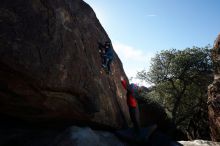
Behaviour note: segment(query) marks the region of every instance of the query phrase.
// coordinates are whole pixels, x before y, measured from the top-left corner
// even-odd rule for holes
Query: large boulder
[[[178,142],[184,145],[182,146],[216,146],[220,145],[220,143],[215,142],[211,141],[201,140],[194,140],[192,141],[180,141]]]
[[[120,60],[115,52],[115,59],[112,65],[112,71],[113,75],[109,75],[104,72],[100,72],[101,68],[101,59],[98,48],[98,42],[103,43],[110,39],[100,23],[91,7],[82,0],[7,0],[2,0],[0,7],[0,66],[0,109],[1,117],[5,116],[19,119],[23,121],[44,123],[58,121],[61,123],[68,122],[72,122],[89,125],[95,125],[118,128],[127,125],[129,117],[127,110],[126,97],[120,82],[120,76],[126,76]]]
[[[165,109],[158,103],[157,102],[150,99],[145,99],[139,103],[140,115],[141,125],[144,127],[149,126],[155,124],[157,124],[159,129],[165,132],[168,132],[168,130],[175,130],[171,128],[174,128],[175,126],[170,119],[165,111]]]
[[[150,137],[148,142],[146,143],[129,142],[119,138],[112,132],[100,130],[95,130],[88,127],[71,126],[64,129],[63,128],[59,129],[35,128],[22,128],[8,127],[4,129],[1,128],[0,137],[0,145],[3,146],[15,146],[13,145],[20,146],[137,146],[135,145],[142,146],[184,146],[179,143],[171,140],[170,138],[163,134],[159,132],[157,132]]]
[[[129,146],[125,143],[127,142],[120,141],[114,134],[107,131],[93,130],[91,128],[87,127],[82,127],[73,126],[69,127],[58,129],[39,128],[27,128],[21,127],[17,128],[13,127],[7,127],[7,129],[2,129],[1,127],[0,138],[0,145],[3,146],[14,146],[12,145],[20,146],[114,146]]]
[[[220,36],[219,34],[214,44],[214,47],[212,51],[212,56],[214,67],[214,80],[212,84],[208,86],[208,108],[210,127],[211,133],[211,137],[213,141],[220,141]]]

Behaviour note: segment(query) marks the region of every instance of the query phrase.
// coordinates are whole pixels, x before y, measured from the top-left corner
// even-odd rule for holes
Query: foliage
[[[185,131],[190,135],[192,139],[202,137],[199,135],[195,136],[191,133],[192,131],[191,125],[192,121],[197,120],[202,120],[196,115],[200,114],[202,115],[207,114],[206,104],[207,98],[207,87],[212,80],[212,67],[210,46],[202,48],[194,47],[181,50],[172,49],[168,50],[162,51],[153,58],[152,61],[151,67],[149,72],[144,71],[138,72],[137,76],[138,78],[154,85],[151,91],[147,96],[153,98],[158,101],[165,107],[167,111],[171,116],[174,123],[180,128]],[[207,128],[207,121],[208,115],[207,118],[202,122],[198,125],[197,125],[192,128],[201,128],[205,123]],[[200,113],[202,110],[203,114]]]

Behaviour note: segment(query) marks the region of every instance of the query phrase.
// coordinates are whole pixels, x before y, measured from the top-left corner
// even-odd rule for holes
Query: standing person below
[[[121,80],[122,86],[123,86],[126,91],[127,89],[126,97],[127,95],[127,103],[129,110],[130,117],[134,127],[135,132],[138,133],[140,132],[140,128],[139,111],[137,101],[135,97],[136,95],[137,97],[138,87],[136,84],[130,83],[132,84],[127,84],[125,79],[122,77],[121,76]],[[140,92],[140,89],[139,90]]]
[[[140,122],[139,111],[137,99],[139,99],[141,98],[140,93],[147,89],[146,87],[142,86],[137,86],[137,85],[133,83],[129,84],[127,84],[125,79],[122,77],[121,76],[121,81],[122,85],[127,92],[126,97],[127,95],[127,103],[129,110],[130,117],[134,127],[134,131],[138,137],[139,134],[140,136]],[[153,125],[150,129],[150,133],[154,131],[157,127],[157,125]]]

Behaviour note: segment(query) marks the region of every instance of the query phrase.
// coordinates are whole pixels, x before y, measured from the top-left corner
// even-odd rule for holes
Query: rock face
[[[215,142],[211,141],[199,140],[194,140],[192,141],[179,141],[179,143],[183,144],[185,146],[219,146],[220,144],[220,143]]]
[[[212,53],[214,68],[214,80],[212,84],[208,86],[208,109],[210,125],[211,133],[211,137],[213,141],[220,141],[220,35],[219,35],[216,40],[214,44],[214,49],[213,47]]]
[[[120,141],[115,135],[109,132],[103,131],[95,131],[88,127],[82,127],[73,126],[63,129],[56,130],[48,129],[44,128],[44,129],[40,128],[36,129],[36,128],[32,129],[28,128],[12,128],[10,127],[6,130],[5,130],[1,128],[0,139],[0,145],[5,146],[14,146],[12,145],[21,146],[88,146],[102,146],[100,145],[107,146],[129,146],[124,142]]]
[[[160,132],[153,134],[147,143],[136,143],[138,142],[129,143],[123,140],[118,138],[115,134],[111,132],[98,130],[94,130],[88,127],[82,127],[72,126],[70,127],[66,127],[65,129],[61,129],[57,130],[44,128],[45,129],[37,128],[39,129],[33,128],[35,129],[25,128],[15,128],[9,127],[5,130],[1,128],[0,137],[0,145],[3,146],[14,146],[12,145],[21,146],[147,146],[183,146],[183,145],[177,142],[171,140]]]
[[[140,112],[140,116],[141,126],[144,127],[150,126],[154,124],[157,124],[159,130],[174,138],[175,139],[177,135],[174,131],[176,130],[176,128],[174,124],[173,124],[171,120],[166,113],[164,108],[158,103],[149,99],[146,99],[139,103]]]
[[[104,131],[95,131],[91,129],[88,127],[82,127],[84,128],[74,126],[68,128],[63,132],[56,136],[54,143],[51,145],[58,146],[84,146],[88,145],[93,146],[102,146],[100,145],[109,146],[129,146],[128,144],[124,142],[119,139],[112,133]]]
[[[100,72],[101,68],[101,60],[98,48],[98,42],[104,42],[110,39],[96,17],[92,9],[82,0],[7,0],[2,0],[0,7],[0,77],[0,109],[1,117],[4,115],[9,117],[18,118],[25,121],[32,122],[47,122],[60,121],[61,123],[66,121],[71,122],[90,124],[94,124],[118,128],[127,124],[129,118],[124,91],[119,80],[121,75],[125,76],[121,62],[116,53],[112,68],[113,75],[108,75]]]

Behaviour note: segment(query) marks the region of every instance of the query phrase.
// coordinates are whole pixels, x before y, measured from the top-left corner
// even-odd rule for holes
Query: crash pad
[[[115,134],[115,135],[124,140],[132,142],[147,142],[149,138],[153,133],[156,130],[157,126],[155,125],[151,125],[153,126],[145,127],[141,128],[139,133],[135,132],[136,131],[132,128],[125,129],[116,131]]]

